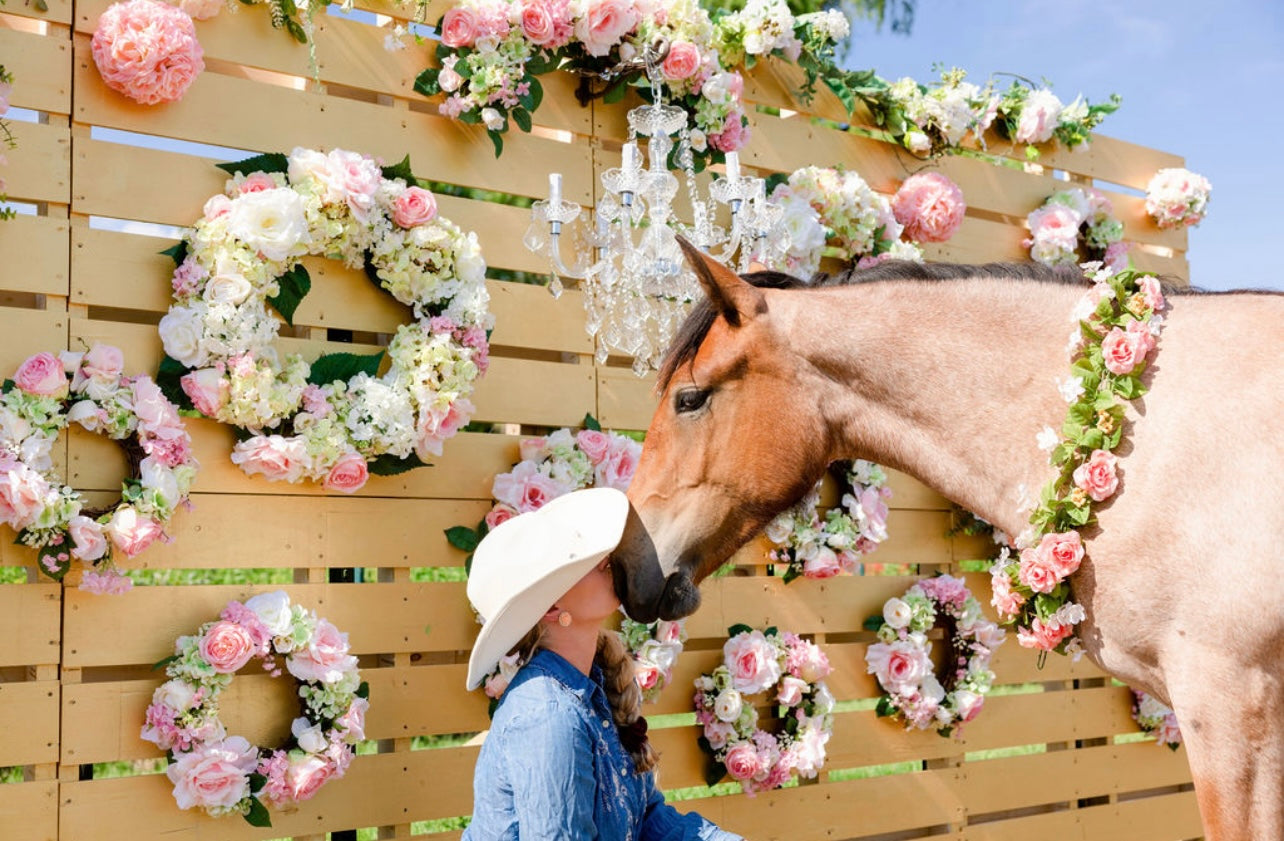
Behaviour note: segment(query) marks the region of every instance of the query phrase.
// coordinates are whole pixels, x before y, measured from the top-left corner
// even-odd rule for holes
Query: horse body
[[[1067,377],[1071,311],[1085,287],[1025,277],[986,277],[994,270],[897,269],[883,274],[946,275],[957,279],[889,279],[804,290],[757,288],[700,254],[689,252],[712,302],[661,377],[663,393],[629,492],[636,514],[616,555],[617,588],[631,616],[687,615],[699,604],[696,584],[811,486],[834,459],[866,458],[906,472],[1013,535],[1025,528],[1027,510],[1052,472],[1035,436],[1046,425],[1058,430],[1067,406],[1056,385]],[[1097,509],[1097,524],[1083,531],[1089,555],[1071,583],[1089,618],[1078,629],[1088,655],[1110,673],[1169,702],[1179,715],[1209,839],[1284,839],[1284,550],[1284,437],[1280,415],[1284,390],[1284,295],[1180,295],[1172,297],[1157,356],[1146,376],[1150,390],[1130,415],[1120,451],[1121,491]]]

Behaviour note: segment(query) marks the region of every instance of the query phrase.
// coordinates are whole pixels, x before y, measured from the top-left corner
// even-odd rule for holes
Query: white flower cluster
[[[1189,227],[1197,226],[1203,220],[1211,193],[1211,183],[1203,176],[1182,168],[1165,168],[1157,171],[1147,184],[1145,207],[1160,228]]]
[[[904,141],[905,147],[918,154],[925,154],[960,145],[970,132],[979,140],[996,116],[1000,99],[988,86],[984,88],[965,81],[965,73],[955,70],[943,74],[941,84],[928,88],[906,76],[889,86],[888,98],[899,107],[908,123]]]

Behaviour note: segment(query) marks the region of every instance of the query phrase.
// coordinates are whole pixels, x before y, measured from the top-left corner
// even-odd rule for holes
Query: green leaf
[[[440,73],[440,68],[428,68],[421,72],[416,78],[413,86],[415,91],[425,96],[431,97],[441,92],[438,80]]]
[[[170,257],[174,262],[176,266],[181,264],[186,258],[188,254],[188,245],[186,240],[180,240],[172,246],[159,252],[161,254]]]
[[[895,715],[897,711],[889,697],[885,695],[880,697],[876,707],[876,715],[879,717],[887,717]]]
[[[360,373],[365,373],[372,377],[376,376],[384,354],[380,351],[373,354],[361,355],[343,352],[323,355],[312,363],[307,382],[317,385],[326,385],[336,381],[345,382]]]
[[[179,655],[175,654],[158,661],[151,666],[152,670],[159,670],[164,668],[170,664],[179,660]]]
[[[386,453],[368,461],[368,471],[371,475],[388,476],[395,476],[422,467],[431,466],[427,463],[422,461],[414,452],[403,458]]]
[[[288,17],[284,21],[285,27],[291,36],[300,43],[305,44],[308,42],[307,34],[299,22],[292,18]]]
[[[251,797],[250,801],[251,805],[245,819],[250,825],[258,827],[271,827],[271,822],[270,815],[264,805],[256,797]]]
[[[407,154],[401,161],[394,165],[381,167],[383,178],[391,180],[400,179],[404,181],[409,185],[414,185],[418,182],[411,169],[409,155]]]
[[[883,615],[873,615],[868,617],[863,621],[862,626],[865,630],[876,632],[881,628],[885,621]]]
[[[753,629],[748,625],[742,623],[738,623],[728,627],[728,636],[733,637],[741,633],[747,633],[752,632]]]
[[[713,756],[710,748],[710,753],[704,769],[704,778],[706,785],[711,786],[716,785],[727,776],[727,771],[725,765]]]
[[[854,93],[843,80],[826,75],[824,81],[826,85],[840,100],[849,114],[855,110],[856,104],[856,98]]]
[[[368,682],[362,681],[355,694],[357,697],[368,700],[369,698],[370,691]]]
[[[787,585],[801,576],[801,574],[796,565],[790,564],[786,569],[782,577],[783,583]]]
[[[530,113],[525,108],[517,108],[510,112],[510,116],[513,122],[524,132],[530,133],[532,125]]]
[[[1094,426],[1085,430],[1077,440],[1079,446],[1092,450],[1101,449],[1104,442],[1104,436],[1102,432]]]
[[[288,173],[288,157],[281,153],[268,153],[255,156],[236,162],[216,164],[217,167],[233,175],[239,173],[247,175],[255,172],[276,173]]]
[[[260,792],[266,784],[267,778],[264,774],[252,773],[248,777],[249,785],[251,794],[254,795]]]
[[[1126,399],[1132,399],[1138,395],[1139,381],[1133,376],[1129,375],[1117,378],[1114,382],[1113,389],[1115,393]]]
[[[480,536],[474,530],[464,526],[456,526],[445,530],[446,537],[450,545],[466,552],[473,552],[480,541]]]
[[[612,84],[607,90],[602,98],[605,104],[613,104],[621,102],[624,99],[627,88],[627,83],[622,79]]]
[[[1073,525],[1080,527],[1086,525],[1090,517],[1090,509],[1086,506],[1081,507],[1067,507],[1066,513],[1068,518]]]
[[[601,431],[602,429],[601,425],[595,417],[590,413],[586,413],[581,425],[586,429],[596,431]]]
[[[764,630],[764,636],[770,637],[778,635],[779,631],[776,626],[770,626]]]
[[[503,136],[501,132],[495,130],[487,129],[487,133],[491,140],[494,146],[494,154],[497,159],[501,156],[503,148]]]
[[[181,363],[167,355],[163,355],[159,365],[155,381],[165,397],[181,410],[187,410],[196,411],[193,403],[181,386],[181,378],[190,370]]]
[[[279,289],[278,294],[267,299],[289,325],[293,325],[293,318],[298,306],[310,290],[311,286],[310,276],[306,268],[300,263],[281,275],[277,279]]]
[[[532,112],[536,110],[542,102],[544,94],[542,85],[537,78],[529,77],[530,87],[526,99],[525,107]]]

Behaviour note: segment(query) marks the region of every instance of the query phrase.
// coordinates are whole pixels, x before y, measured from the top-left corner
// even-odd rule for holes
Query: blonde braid
[[[634,676],[634,663],[618,634],[605,630],[598,633],[596,661],[604,673],[606,694],[617,730],[622,730],[631,726],[640,718],[642,694]],[[658,755],[649,741],[644,739],[637,751],[629,751],[637,771],[642,773],[652,770],[658,762]]]

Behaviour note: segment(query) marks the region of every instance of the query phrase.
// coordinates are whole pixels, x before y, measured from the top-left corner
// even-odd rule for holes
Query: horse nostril
[[[666,581],[664,590],[659,601],[659,618],[669,621],[685,618],[697,610],[701,602],[701,595],[698,588],[689,576],[684,573],[678,572],[670,575]]]

